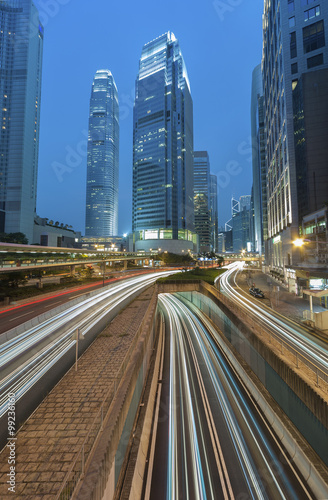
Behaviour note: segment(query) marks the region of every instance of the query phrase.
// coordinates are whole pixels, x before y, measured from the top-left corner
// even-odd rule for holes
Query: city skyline
[[[136,32],[131,20],[124,25],[127,31],[131,25],[132,32],[122,43],[109,50],[106,42],[106,58],[98,43],[91,62],[91,49],[94,45],[94,40],[86,50],[83,66],[71,58],[75,46],[68,50],[69,54],[62,54],[62,71],[68,70],[79,75],[79,89],[72,90],[66,82],[67,96],[63,94],[63,85],[49,64],[49,57],[54,62],[59,56],[58,49],[54,45],[58,40],[58,29],[65,31],[59,46],[65,42],[67,24],[74,11],[74,1],[59,7],[56,16],[48,17],[45,30],[48,43],[44,58],[45,64],[42,105],[38,205],[37,210],[39,215],[62,221],[73,225],[76,230],[84,230],[84,217],[81,190],[86,177],[86,148],[88,101],[92,76],[99,67],[110,67],[113,71],[120,93],[121,115],[121,148],[119,222],[119,233],[131,231],[132,149],[132,117],[134,81],[139,57],[137,43],[127,43]],[[252,41],[258,56],[253,56],[245,69],[242,60],[240,64],[248,84],[234,93],[235,105],[231,116],[223,108],[226,100],[224,96],[231,85],[230,78],[219,80],[221,92],[214,92],[212,82],[201,58],[201,51],[206,49],[210,38],[204,26],[200,28],[202,49],[196,47],[190,22],[188,29],[173,16],[168,22],[168,16],[153,23],[142,36],[138,32],[138,39],[143,41],[139,46],[170,29],[177,34],[185,56],[191,82],[191,91],[195,106],[195,148],[208,149],[211,156],[213,173],[218,175],[219,199],[219,219],[221,224],[230,216],[226,201],[234,194],[238,196],[251,192],[251,158],[249,113],[250,103],[248,99],[253,66],[259,62],[261,55],[261,24],[262,2],[258,1],[257,23],[249,16],[258,28],[257,37]],[[242,4],[223,16],[210,1],[204,10],[204,18],[211,29],[211,36],[218,37],[221,28],[230,32],[235,23],[243,24],[246,6]],[[212,63],[210,74],[215,76],[225,68],[226,75],[230,76],[227,55],[225,64],[218,50],[218,63]],[[68,106],[73,112],[64,112],[67,119],[62,127],[58,128],[58,110],[55,103],[61,97],[64,111]],[[76,26],[72,27],[76,42],[86,48],[81,37],[81,24],[84,18],[79,12]],[[222,122],[215,120],[210,111],[213,106],[221,109]],[[196,19],[196,3],[192,3],[186,20]],[[63,198],[62,207],[56,207],[54,201]],[[208,93],[212,98],[211,108],[205,98]],[[101,41],[101,30],[97,30],[97,41]],[[201,126],[208,115],[208,127]],[[124,56],[124,64],[119,64],[119,58]],[[235,70],[230,69],[232,79]],[[238,114],[237,125],[234,120]],[[51,193],[47,192],[51,184]],[[94,17],[94,12],[87,13]],[[236,51],[237,43],[232,48]],[[231,132],[225,136],[230,127]],[[54,89],[50,99],[49,94]]]

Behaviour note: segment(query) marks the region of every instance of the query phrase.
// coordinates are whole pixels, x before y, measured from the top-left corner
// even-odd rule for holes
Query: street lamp
[[[301,248],[304,244],[304,240],[300,238],[299,238],[295,240],[294,239],[293,243],[295,246]]]

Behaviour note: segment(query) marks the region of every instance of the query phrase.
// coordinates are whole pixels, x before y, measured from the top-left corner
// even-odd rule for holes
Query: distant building
[[[142,51],[136,83],[136,91],[133,122],[133,213],[132,226],[135,250],[159,250],[180,253],[197,249],[197,238],[194,228],[194,203],[193,146],[193,106],[187,72],[179,44],[173,33],[169,32],[144,45]]]
[[[113,76],[109,70],[98,70],[94,78],[90,102],[89,126],[87,166],[86,211],[86,221],[85,234],[89,237],[105,237],[118,236],[118,203],[119,181],[119,109],[117,88]]]
[[[71,248],[81,248],[81,233],[73,230],[72,226],[65,224],[51,221],[47,218],[43,218],[36,216],[34,220],[34,229],[32,243],[43,246]]]
[[[241,196],[239,202],[240,210],[242,210],[245,208],[248,210],[250,210],[251,206],[251,195],[243,195],[245,196]]]
[[[210,252],[212,248],[211,225],[211,197],[210,174],[210,166],[209,157],[207,151],[194,151],[194,203],[195,225],[195,230],[199,238],[199,252]]]
[[[285,268],[300,263],[300,253],[293,243],[298,237],[302,220],[299,215],[304,211],[302,205],[305,201],[306,191],[317,197],[317,208],[321,195],[320,185],[324,182],[322,165],[318,158],[327,154],[327,111],[319,110],[321,99],[326,110],[325,73],[320,71],[328,68],[328,44],[326,40],[328,21],[328,3],[307,1],[280,1],[277,9],[277,2],[265,0],[263,20],[263,53],[262,64],[266,152],[268,224],[268,254],[266,262],[281,275],[285,275]],[[319,179],[315,174],[314,162],[315,158],[319,161]],[[302,110],[306,111],[307,117],[303,119]],[[320,111],[316,117],[314,109]],[[303,124],[307,127],[307,131],[303,130]],[[325,179],[328,174],[326,167]],[[319,138],[325,136],[324,140]]]
[[[227,253],[231,253],[234,251],[233,246],[233,229],[225,231],[224,232],[220,234],[222,234],[224,238],[224,244],[225,250],[223,250]]]
[[[218,238],[218,193],[217,180],[217,176],[213,174],[210,174],[210,197],[211,219],[211,245],[212,251],[216,253],[219,251]]]
[[[40,21],[38,11],[32,0],[2,0],[0,4],[0,113],[1,121],[0,146],[0,232],[12,233],[21,232],[26,235],[30,244],[33,240],[33,232],[36,207],[39,139],[43,40],[43,27]]]
[[[217,253],[221,254],[225,253],[226,250],[225,245],[225,234],[223,233],[219,233],[218,236],[218,246]]]
[[[250,241],[250,209],[247,209],[245,205],[240,211],[234,215],[233,220],[233,231],[232,229],[233,237],[233,253],[240,253],[244,250],[245,251],[251,251],[248,246],[248,244]]]
[[[267,181],[266,172],[265,149],[264,109],[261,65],[259,65],[253,70],[252,81],[251,110],[252,147],[253,183],[254,211],[254,251],[262,255],[265,253],[265,242],[268,238],[267,203]]]
[[[100,238],[92,237],[82,237],[81,242],[81,247],[90,250],[100,251],[123,252],[128,252],[128,243],[127,236],[117,236],[115,237]]]

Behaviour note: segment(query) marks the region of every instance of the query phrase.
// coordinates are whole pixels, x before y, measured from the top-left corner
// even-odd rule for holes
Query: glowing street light
[[[293,244],[297,247],[302,247],[304,244],[304,240],[300,238],[295,240],[294,239]]]

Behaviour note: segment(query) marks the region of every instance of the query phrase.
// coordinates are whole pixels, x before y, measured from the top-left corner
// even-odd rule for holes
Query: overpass
[[[102,265],[117,262],[123,262],[126,269],[128,262],[139,261],[144,263],[155,258],[158,252],[138,252],[134,253],[126,252],[115,252],[102,250],[98,252],[91,250],[56,247],[46,247],[34,245],[22,245],[16,244],[0,243],[0,273],[5,273],[9,271],[35,270],[47,268],[65,267],[67,266],[71,268],[71,272],[74,272],[76,266],[90,264],[98,264]]]

